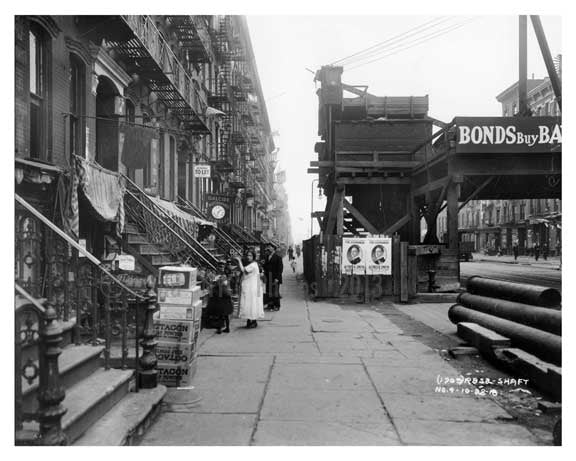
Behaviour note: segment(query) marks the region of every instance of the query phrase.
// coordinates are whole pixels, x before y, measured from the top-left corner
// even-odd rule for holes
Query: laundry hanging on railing
[[[156,197],[150,196],[150,198],[156,202],[160,206],[166,210],[172,217],[176,219],[180,218],[185,220],[195,225],[200,225],[213,226],[214,228],[214,223],[194,216],[180,209],[175,203],[161,199]]]
[[[124,195],[126,188],[123,178],[118,173],[110,171],[102,167],[95,163],[90,162],[80,157],[76,156],[76,170],[81,190],[92,206],[94,210],[102,220],[108,221],[117,222],[119,226],[118,231],[123,232],[125,219],[124,208]]]

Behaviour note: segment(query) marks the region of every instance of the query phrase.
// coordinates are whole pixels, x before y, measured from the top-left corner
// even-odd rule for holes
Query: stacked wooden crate
[[[202,312],[204,292],[197,283],[197,268],[182,266],[166,266],[159,269],[158,288],[158,298],[159,310],[155,315],[154,324],[158,343],[156,347],[156,354],[158,361],[159,382],[169,387],[185,387],[189,386],[196,370],[197,345]]]

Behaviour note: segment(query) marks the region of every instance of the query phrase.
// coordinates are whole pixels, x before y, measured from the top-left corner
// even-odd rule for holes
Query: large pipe
[[[472,294],[503,299],[516,302],[544,307],[552,307],[559,308],[561,301],[561,295],[558,290],[551,288],[542,286],[517,283],[481,277],[479,276],[471,276],[467,282],[467,291]]]
[[[494,331],[512,340],[513,344],[541,358],[557,365],[561,366],[561,337],[556,335],[514,322],[470,309],[460,305],[456,304],[449,309],[448,314],[450,321],[456,324],[460,322],[472,322]]]
[[[526,325],[541,330],[561,336],[562,321],[560,311],[493,298],[485,297],[467,293],[462,293],[457,297],[457,302],[462,305],[471,309]]]

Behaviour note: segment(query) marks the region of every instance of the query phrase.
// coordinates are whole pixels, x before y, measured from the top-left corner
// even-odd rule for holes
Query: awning
[[[155,197],[151,196],[150,198],[163,208],[170,214],[175,217],[178,217],[187,221],[193,224],[200,225],[210,226],[215,227],[214,223],[194,216],[181,210],[175,203]]]

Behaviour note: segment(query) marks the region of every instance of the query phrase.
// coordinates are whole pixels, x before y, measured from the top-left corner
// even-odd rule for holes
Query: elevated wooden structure
[[[407,245],[407,256],[397,269],[408,273],[409,292],[420,291],[428,280],[428,272],[434,270],[438,286],[453,286],[459,284],[458,246],[458,210],[473,199],[559,198],[561,193],[561,119],[556,117],[457,117],[448,125],[428,116],[428,96],[380,97],[369,94],[366,87],[342,84],[342,67],[324,66],[317,72],[316,78],[321,84],[319,91],[319,134],[322,140],[314,146],[319,159],[310,163],[309,173],[316,174],[327,198],[326,210],[312,214],[319,221],[322,233],[317,243],[329,255],[336,250],[342,237],[350,235],[394,235]],[[441,245],[436,238],[436,224],[438,213],[447,208],[448,240]],[[427,233],[422,242],[420,236],[420,224],[422,217],[427,221]],[[327,290],[319,295],[333,296],[336,290]],[[353,93],[354,98],[344,98],[344,90]]]

